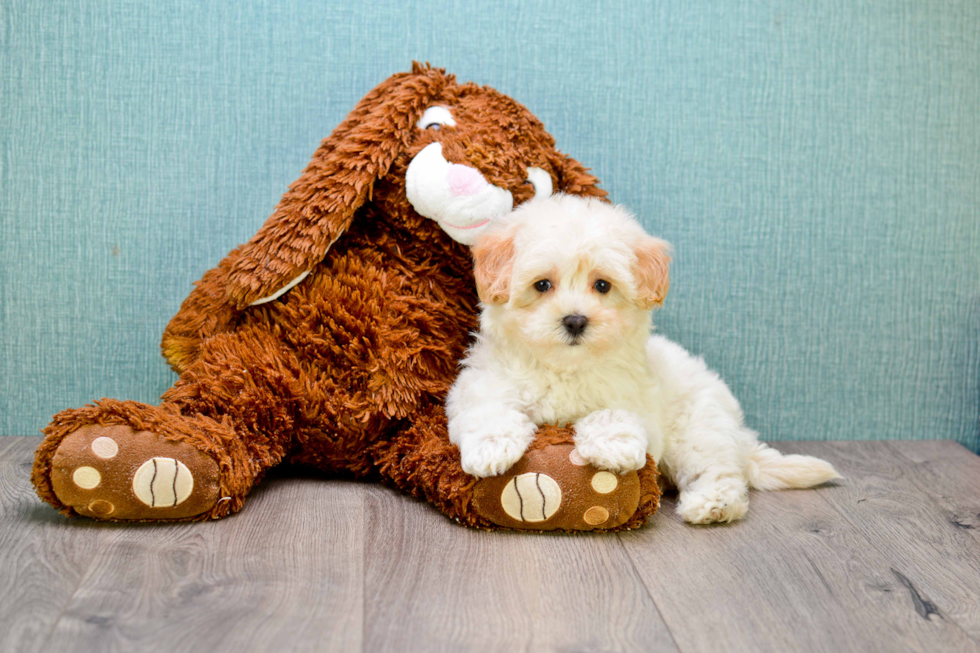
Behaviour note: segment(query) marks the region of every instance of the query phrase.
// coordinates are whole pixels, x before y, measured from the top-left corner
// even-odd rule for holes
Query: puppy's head
[[[483,325],[493,336],[525,345],[538,357],[560,364],[582,362],[598,354],[645,341],[650,329],[650,310],[662,304],[668,290],[669,244],[648,235],[626,209],[592,199],[563,195],[527,202],[481,237],[473,250],[477,287],[484,306]]]

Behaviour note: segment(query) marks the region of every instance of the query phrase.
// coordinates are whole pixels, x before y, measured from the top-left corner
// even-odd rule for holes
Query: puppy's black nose
[[[588,323],[588,318],[579,314],[566,315],[562,320],[562,323],[568,333],[574,337],[579,336],[585,329]]]

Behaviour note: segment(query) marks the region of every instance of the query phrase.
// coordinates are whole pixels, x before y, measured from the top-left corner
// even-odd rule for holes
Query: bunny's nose
[[[446,177],[449,187],[450,195],[454,197],[469,195],[475,195],[481,192],[488,184],[488,183],[479,171],[471,167],[457,164],[450,164]]]
[[[580,336],[584,331],[588,323],[588,318],[579,314],[566,315],[562,320],[562,324],[567,332],[574,337]]]

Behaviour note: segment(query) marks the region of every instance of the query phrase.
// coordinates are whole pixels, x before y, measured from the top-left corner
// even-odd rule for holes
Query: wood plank
[[[256,489],[242,513],[220,521],[184,524],[109,524],[110,535],[44,648],[48,650],[235,651],[249,650],[348,651],[361,649],[362,619],[363,486],[343,481],[294,477],[277,479]]]
[[[897,453],[909,479],[920,489],[931,497],[942,510],[947,520],[954,526],[967,532],[980,544],[980,458],[958,443],[949,440],[908,442],[902,441],[891,441],[886,444]]]
[[[951,442],[780,443],[781,450],[824,456],[849,477],[840,484],[809,491],[754,493],[747,521],[726,527],[690,527],[674,516],[670,500],[645,529],[625,534],[565,536],[473,531],[449,522],[427,505],[378,486],[282,475],[257,490],[243,514],[220,522],[180,525],[116,525],[65,519],[37,499],[29,483],[30,462],[38,437],[0,438],[0,518],[9,526],[0,532],[0,650],[214,650],[282,648],[292,650],[508,650],[513,649],[698,650],[980,650],[976,642],[980,615],[980,527],[980,459]]]
[[[366,620],[365,650],[375,651],[498,651],[531,650],[677,651],[672,638],[615,536],[596,534],[563,535],[480,531],[464,528],[440,515],[432,507],[378,486],[369,495],[365,578]]]
[[[956,625],[940,620],[923,620],[917,614],[891,568],[894,563],[871,548],[862,533],[846,523],[821,496],[841,489],[831,486],[815,490],[779,492],[752,492],[748,518],[732,525],[688,526],[673,512],[675,497],[667,498],[661,512],[645,529],[619,535],[652,595],[681,650],[685,652],[731,650],[772,651],[976,651],[980,650]]]
[[[0,462],[4,461],[6,455],[8,451],[16,451],[10,455],[12,460],[18,456],[24,455],[19,453],[21,449],[33,451],[41,442],[41,438],[31,438],[27,436],[0,436]]]
[[[980,642],[980,549],[970,532],[951,523],[941,507],[916,485],[917,474],[911,471],[887,442],[806,442],[784,443],[784,451],[814,455],[829,459],[847,479],[830,492],[820,492],[820,496],[836,509],[846,523],[855,528],[887,559],[904,588],[906,603],[915,608],[923,621],[956,623],[976,642]]]
[[[34,450],[43,441],[37,436],[13,437],[0,437],[0,523],[5,524],[0,531],[0,651],[40,651],[45,640],[65,608],[104,541],[105,532],[92,522],[66,519],[37,497],[30,482],[30,473]]]

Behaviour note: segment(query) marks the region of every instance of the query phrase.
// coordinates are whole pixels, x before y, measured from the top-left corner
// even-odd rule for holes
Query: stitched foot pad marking
[[[192,492],[194,483],[193,476],[186,466],[181,462],[172,458],[154,457],[140,466],[133,478],[133,490],[136,497],[146,505],[155,508],[175,507],[187,499]]]
[[[583,518],[586,523],[593,525],[599,525],[609,519],[609,511],[600,506],[593,506],[584,513]]]
[[[103,500],[97,500],[88,505],[88,509],[92,512],[101,517],[109,517],[115,511],[115,506],[110,502]]]
[[[561,504],[561,489],[555,480],[546,475],[538,473],[527,473],[515,477],[505,486],[501,496],[501,505],[506,513],[512,518],[519,521],[533,523],[545,521],[553,515],[559,508]]]
[[[592,476],[591,484],[594,490],[601,494],[607,494],[615,490],[618,485],[618,481],[615,475],[606,471],[601,471]]]
[[[79,488],[86,489],[92,489],[97,487],[101,481],[101,475],[96,469],[87,466],[83,466],[74,470],[72,477],[73,481]]]
[[[126,425],[101,426],[89,425],[80,428],[63,439],[51,459],[51,486],[59,501],[79,514],[98,519],[125,520],[161,520],[182,519],[206,513],[216,504],[220,494],[220,472],[214,460],[188,443],[171,441],[149,431],[137,431]]]
[[[100,458],[108,460],[114,458],[118,452],[118,444],[111,438],[102,436],[92,441],[91,448],[94,454]]]
[[[585,466],[589,464],[587,460],[577,451],[574,447],[569,454],[569,459],[572,464],[578,466]]]
[[[640,503],[640,482],[637,472],[629,472],[621,476],[596,468],[579,456],[572,444],[559,444],[529,451],[504,475],[482,479],[473,486],[473,506],[477,513],[494,524],[508,528],[528,530],[581,530],[610,529],[622,525],[634,515]]]

